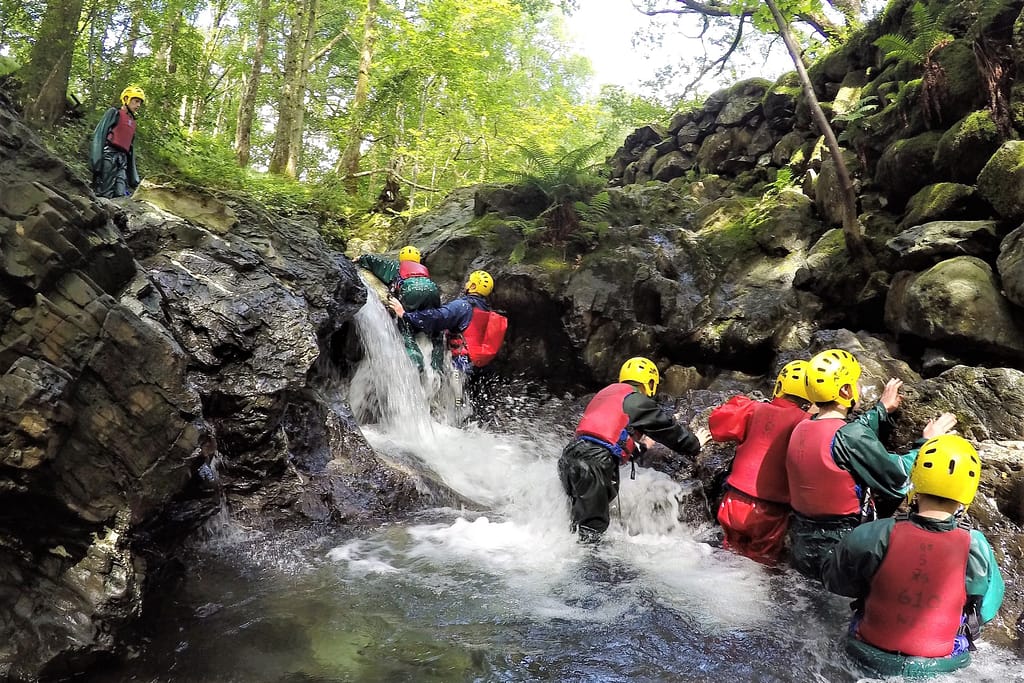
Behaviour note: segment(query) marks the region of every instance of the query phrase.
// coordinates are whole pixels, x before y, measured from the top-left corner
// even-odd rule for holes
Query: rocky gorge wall
[[[0,680],[56,679],[81,672],[97,661],[126,652],[146,600],[174,572],[184,542],[206,522],[226,509],[236,523],[279,531],[322,523],[354,528],[383,521],[424,503],[419,481],[379,460],[346,410],[332,377],[344,374],[353,318],[366,292],[350,261],[326,246],[312,216],[273,216],[256,207],[182,189],[140,188],[134,200],[100,201],[63,163],[46,152],[0,93],[0,438]]]

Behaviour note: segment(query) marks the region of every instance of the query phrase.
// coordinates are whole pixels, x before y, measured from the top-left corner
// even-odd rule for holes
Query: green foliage
[[[854,142],[861,136],[869,133],[870,129],[868,119],[879,107],[877,96],[869,96],[860,98],[849,111],[838,113],[832,119],[846,125],[838,137],[839,142]]]
[[[939,50],[952,42],[955,38],[944,28],[946,15],[953,3],[949,3],[943,10],[934,11],[922,2],[916,2],[911,8],[912,37],[908,37],[901,34],[884,34],[872,43],[882,51],[885,60],[892,59],[909,62],[916,65],[923,65]]]

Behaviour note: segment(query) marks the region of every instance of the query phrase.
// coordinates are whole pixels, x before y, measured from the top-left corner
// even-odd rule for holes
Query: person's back
[[[430,279],[427,267],[421,263],[421,253],[417,248],[410,245],[401,249],[397,260],[374,254],[363,254],[356,259],[355,263],[368,271],[388,286],[390,293],[400,301],[402,306],[411,311],[431,309],[440,306],[440,291],[435,283]],[[421,373],[425,368],[423,356],[415,339],[415,331],[406,320],[399,317],[397,324],[407,355]],[[443,356],[443,342],[440,335],[432,335],[431,340],[434,350],[430,365],[436,370],[440,370]]]
[[[598,540],[610,524],[609,505],[617,497],[619,486],[619,466],[630,461],[643,450],[646,437],[656,441],[684,456],[694,457],[711,434],[701,429],[696,436],[664,412],[653,399],[660,380],[658,369],[650,359],[635,357],[626,361],[620,370],[618,382],[602,389],[589,402],[576,429],[574,439],[564,448],[558,463],[559,479],[570,502],[571,527],[583,541]]]
[[[946,434],[930,439],[921,448],[911,473],[913,509],[909,516],[875,521],[861,526],[844,537],[824,563],[822,580],[829,590],[858,600],[846,647],[851,656],[878,676],[902,675],[917,676],[951,671],[969,665],[973,641],[979,634],[981,625],[994,617],[1003,599],[1004,585],[990,545],[980,532],[965,527],[962,515],[975,496],[980,480],[981,463],[974,448],[960,436]]]
[[[808,417],[801,404],[806,403],[805,388],[806,361],[793,361],[784,367],[777,378],[772,402],[764,403],[736,398],[711,412],[708,425],[715,441],[739,441],[717,517],[724,533],[723,546],[758,561],[770,564],[777,560],[783,549],[789,514],[789,491],[786,469],[786,450],[793,428]]]
[[[861,372],[859,363],[848,351],[832,348],[818,354],[809,362],[807,378],[808,397],[820,408],[818,415],[794,428],[787,451],[787,472],[793,516],[789,530],[792,565],[810,578],[819,578],[823,560],[845,534],[876,515],[891,515],[906,495],[910,470],[916,451],[901,456],[887,450],[879,435],[893,425],[891,415],[902,403],[900,379],[889,379],[877,404],[851,421],[847,417],[859,398],[857,383]],[[955,425],[955,417],[947,412],[926,425],[922,433],[925,439],[944,433]]]

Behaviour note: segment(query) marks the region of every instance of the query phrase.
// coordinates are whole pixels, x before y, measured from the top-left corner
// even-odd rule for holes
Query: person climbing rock
[[[106,111],[94,131],[90,148],[90,166],[93,176],[93,189],[97,196],[112,198],[129,196],[140,183],[134,150],[137,113],[145,101],[145,93],[139,86],[130,85],[123,90],[120,96],[121,108],[112,107]]]
[[[967,666],[982,626],[994,618],[1003,601],[1004,583],[990,544],[979,530],[972,530],[964,514],[974,498],[980,483],[981,461],[975,448],[961,436],[946,434],[933,437],[921,446],[911,472],[910,514],[866,523],[847,534],[824,561],[823,581],[828,590],[857,600],[845,647],[852,658],[879,677],[899,676],[916,677],[953,671]]]
[[[497,354],[503,342],[507,326],[507,318],[493,311],[487,300],[494,288],[494,279],[487,271],[477,270],[470,273],[461,296],[442,306],[412,310],[401,301],[390,301],[389,305],[399,319],[407,322],[414,329],[426,332],[433,336],[446,332],[453,363],[456,369],[468,374],[489,364]]]
[[[724,532],[723,547],[770,566],[777,561],[783,549],[789,521],[789,490],[786,469],[786,452],[790,436],[795,426],[811,416],[804,409],[808,402],[806,388],[807,360],[795,360],[785,365],[777,376],[771,402],[753,401],[745,395],[736,396],[709,414],[709,429],[714,441],[739,441],[726,484],[726,491],[718,507],[717,518]]]
[[[634,357],[626,361],[621,367],[618,381],[599,391],[587,405],[575,432],[575,437],[563,450],[558,463],[558,475],[564,490],[570,501],[571,528],[583,542],[597,541],[610,525],[609,505],[618,495],[620,466],[631,462],[644,451],[649,438],[688,458],[694,458],[712,435],[705,429],[698,429],[696,434],[679,424],[653,400],[661,377],[657,366],[648,358]]]
[[[398,260],[372,254],[361,255],[355,261],[357,265],[367,270],[380,280],[388,285],[390,294],[398,300],[403,308],[410,311],[436,308],[440,306],[440,292],[436,284],[430,278],[428,268],[421,263],[421,253],[416,247],[409,245],[400,249]],[[424,359],[415,338],[415,330],[400,315],[397,324],[408,356],[420,371],[424,371]],[[440,334],[430,336],[434,346],[434,355],[431,362],[435,370],[439,370],[443,361],[443,340]]]
[[[888,381],[877,404],[850,422],[848,418],[859,397],[858,382],[862,367],[853,355],[842,349],[829,349],[818,354],[809,361],[806,380],[807,397],[818,406],[818,414],[794,427],[787,447],[786,468],[793,514],[788,532],[792,565],[807,577],[819,579],[822,562],[840,539],[861,523],[879,516],[891,516],[906,495],[910,470],[916,454],[916,449],[903,456],[888,452],[880,439],[880,432],[892,428],[891,414],[900,407],[902,381],[894,378]],[[925,440],[946,433],[956,425],[953,414],[945,413],[926,424],[922,434]]]

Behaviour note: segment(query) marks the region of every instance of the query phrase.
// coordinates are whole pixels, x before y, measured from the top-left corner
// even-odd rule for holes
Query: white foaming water
[[[580,545],[569,529],[568,503],[557,476],[557,459],[565,443],[565,428],[532,426],[519,434],[493,434],[473,425],[463,430],[431,420],[426,396],[389,317],[373,297],[357,316],[357,327],[368,355],[354,375],[350,396],[355,414],[366,416],[371,403],[380,409],[376,424],[364,426],[364,435],[377,450],[398,459],[414,458],[479,509],[456,516],[452,522],[408,527],[406,538],[387,537],[348,542],[327,554],[353,574],[398,572],[423,582],[446,582],[461,572],[484,573],[503,587],[505,603],[530,616],[607,622],[632,609],[640,592],[655,592],[660,602],[696,611],[706,623],[749,625],[766,617],[767,576],[757,565],[695,541],[691,530],[678,522],[681,485],[659,472],[638,467],[635,481],[629,479],[629,468],[624,468],[619,500],[612,508],[612,526],[598,549]],[[579,576],[599,556],[615,563],[613,589],[595,585]]]

